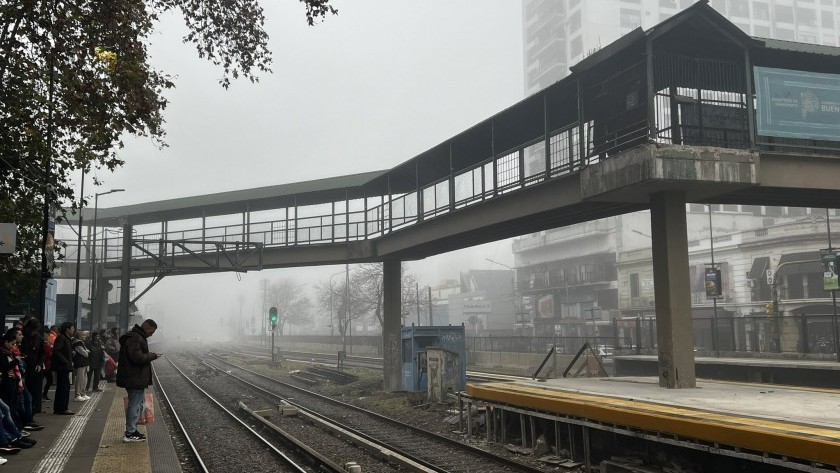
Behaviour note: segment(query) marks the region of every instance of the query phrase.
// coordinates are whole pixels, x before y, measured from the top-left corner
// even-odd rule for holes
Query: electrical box
[[[411,392],[428,391],[429,367],[427,353],[427,347],[442,348],[454,355],[457,360],[449,363],[449,369],[458,373],[457,378],[457,390],[464,390],[466,379],[466,354],[464,326],[413,326],[403,327],[401,331],[402,371],[402,390]]]

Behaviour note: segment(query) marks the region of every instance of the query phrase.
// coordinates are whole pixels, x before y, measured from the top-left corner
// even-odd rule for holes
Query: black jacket
[[[52,371],[56,371],[60,372],[64,371],[68,372],[73,371],[73,355],[72,340],[67,335],[62,333],[57,336],[54,343],[52,356],[51,367]]]
[[[152,384],[151,360],[157,359],[157,355],[149,353],[147,338],[140,326],[136,325],[132,330],[120,337],[119,341],[121,345],[119,355],[117,373],[117,386],[130,389],[143,389]]]
[[[89,346],[89,350],[90,354],[88,359],[90,368],[95,370],[101,369],[104,365],[104,358],[105,354],[102,346],[100,342],[95,343],[91,342]]]
[[[36,337],[24,338],[21,350],[22,355],[25,357],[25,376],[27,380],[36,379],[43,374],[35,369],[38,365],[43,367],[45,358],[44,342],[40,335],[36,335]]]
[[[0,346],[0,374],[3,376],[0,379],[0,398],[8,405],[15,406],[15,400],[19,389],[20,377],[22,373],[19,367],[21,363],[18,358],[13,355],[12,352]]]
[[[78,339],[74,339],[72,344],[73,350],[73,362],[74,368],[80,368],[87,367],[89,364],[88,358],[89,356],[89,352],[85,344],[82,340]],[[84,355],[79,351],[88,353],[88,356]]]

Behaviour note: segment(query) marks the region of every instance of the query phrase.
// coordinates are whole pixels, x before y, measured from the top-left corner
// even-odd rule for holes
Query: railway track
[[[204,472],[216,472],[231,471],[231,464],[244,471],[256,471],[286,473],[306,473],[316,471],[323,471],[304,466],[276,446],[274,442],[250,426],[221,402],[199,386],[168,357],[165,362],[156,364],[154,369],[155,381],[181,432],[187,440],[197,468]]]
[[[335,354],[328,354],[304,352],[281,351],[281,355],[285,360],[320,364],[335,367],[337,363],[337,358]],[[467,380],[475,382],[489,382],[528,379],[527,377],[477,371],[467,371]],[[383,363],[381,358],[354,356],[348,356],[342,361],[345,367],[363,368],[381,370],[383,369]],[[271,358],[270,350],[253,347],[238,347],[234,349],[217,349],[217,351],[226,351],[233,354],[267,360]]]
[[[258,391],[275,397],[330,422],[341,424],[343,428],[371,442],[376,442],[425,467],[430,471],[445,473],[506,472],[517,472],[542,473],[543,470],[486,451],[480,448],[464,444],[460,441],[415,427],[367,410],[330,398],[234,364],[212,353],[205,363],[235,378],[246,386],[249,392]]]

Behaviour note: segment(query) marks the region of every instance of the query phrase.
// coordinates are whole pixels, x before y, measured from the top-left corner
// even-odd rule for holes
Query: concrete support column
[[[121,331],[127,331],[129,322],[130,288],[130,269],[132,233],[133,230],[131,225],[125,224],[123,228],[122,253],[121,270],[120,301],[119,305],[118,326]]]
[[[105,325],[108,319],[108,308],[109,293],[112,286],[109,281],[102,276],[102,270],[101,266],[97,266],[97,273],[94,277],[96,278],[94,298],[91,302],[93,314],[92,318],[93,328],[97,329]]]
[[[387,392],[393,392],[402,390],[401,381],[401,318],[402,314],[401,305],[401,261],[396,259],[386,259],[383,263],[383,290],[384,294],[383,321],[383,345],[384,375],[383,389]]]
[[[651,219],[653,270],[654,275],[660,386],[668,388],[692,388],[696,387],[689,274],[686,215],[685,210],[686,200],[683,192],[669,191],[651,195]]]

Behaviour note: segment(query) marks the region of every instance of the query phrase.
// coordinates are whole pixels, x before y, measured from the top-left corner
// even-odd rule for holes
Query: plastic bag
[[[145,425],[154,422],[155,418],[154,406],[153,393],[146,393],[143,408],[137,421],[137,425]],[[124,408],[127,409],[128,407],[128,397],[123,397],[124,404]]]
[[[147,393],[143,409],[138,420],[137,425],[145,425],[154,422],[155,417],[153,395],[152,393]]]

